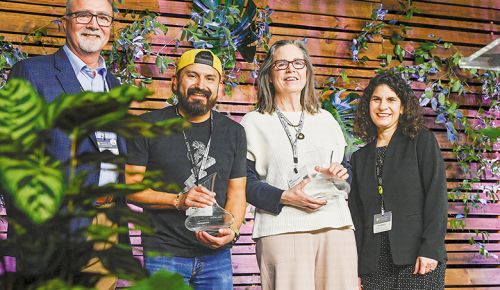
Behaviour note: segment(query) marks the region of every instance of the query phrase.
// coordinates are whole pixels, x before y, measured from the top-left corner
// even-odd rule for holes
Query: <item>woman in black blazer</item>
[[[405,289],[444,289],[446,253],[444,242],[447,224],[447,191],[444,164],[439,147],[433,133],[424,128],[423,119],[419,112],[419,105],[414,93],[407,83],[401,77],[388,73],[383,73],[373,78],[365,90],[360,102],[354,124],[354,133],[368,144],[353,154],[351,161],[353,168],[352,188],[349,197],[349,205],[354,222],[358,254],[359,275],[364,290]]]

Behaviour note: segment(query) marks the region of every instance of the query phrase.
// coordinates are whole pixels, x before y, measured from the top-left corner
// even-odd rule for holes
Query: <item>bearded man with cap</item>
[[[178,184],[183,189],[179,192],[166,192],[152,188],[127,196],[130,202],[140,205],[149,216],[155,231],[152,235],[143,234],[142,241],[145,252],[151,251],[162,252],[161,256],[149,257],[145,255],[145,267],[151,274],[161,269],[181,274],[186,282],[196,290],[207,289],[228,290],[232,289],[232,270],[230,248],[239,236],[239,228],[244,217],[246,205],[245,195],[246,177],[246,139],[243,127],[225,116],[213,110],[219,93],[223,91],[221,60],[209,50],[201,49],[194,49],[186,52],[180,57],[175,75],[172,80],[172,90],[178,99],[178,104],[144,114],[140,117],[149,122],[155,122],[178,117],[183,117],[191,123],[190,128],[178,133],[154,138],[138,138],[127,141],[128,151],[126,170],[126,183],[135,183],[143,180],[144,173],[155,171],[160,173],[156,180],[171,184]],[[186,211],[191,207],[201,208],[213,205],[215,201],[234,216],[235,221],[230,228],[220,229],[215,235],[203,231],[191,232],[185,227]],[[216,171],[217,175],[213,192],[198,184]]]

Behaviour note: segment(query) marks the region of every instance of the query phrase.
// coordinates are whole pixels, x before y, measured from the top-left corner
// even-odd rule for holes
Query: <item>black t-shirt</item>
[[[177,184],[183,191],[192,187],[195,181],[191,163],[188,158],[188,153],[182,132],[154,138],[138,138],[127,141],[128,156],[127,163],[133,165],[146,166],[146,172],[155,171],[162,173],[157,179],[170,184]],[[218,112],[212,111],[213,117],[213,132],[208,156],[203,170],[200,174],[201,181],[212,173],[217,172],[215,184],[216,199],[219,205],[225,207],[228,180],[246,176],[246,136],[242,126]],[[175,256],[192,257],[215,253],[215,251],[206,247],[197,240],[194,232],[189,231],[184,224],[186,217],[185,212],[174,209],[145,209],[144,212],[148,214],[155,232],[152,236],[143,234],[142,241],[145,250],[165,251]],[[196,163],[202,160],[208,141],[210,133],[210,118],[206,121],[201,123],[194,123],[185,133],[190,144]],[[140,117],[150,123],[177,117],[175,107],[170,106],[163,109],[144,114]]]

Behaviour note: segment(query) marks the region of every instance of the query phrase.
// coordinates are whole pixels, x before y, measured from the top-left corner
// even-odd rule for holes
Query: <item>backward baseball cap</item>
[[[211,51],[207,49],[192,49],[183,53],[178,61],[177,66],[176,73],[182,69],[187,66],[195,63],[204,64],[212,67],[219,72],[220,76],[222,76],[222,65],[220,59]]]

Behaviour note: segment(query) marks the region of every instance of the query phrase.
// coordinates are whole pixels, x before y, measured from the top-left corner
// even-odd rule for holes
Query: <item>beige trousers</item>
[[[118,278],[110,273],[104,266],[99,259],[94,257],[90,259],[90,260],[86,267],[82,269],[83,272],[96,273],[104,274],[98,281],[94,288],[101,290],[115,290]],[[112,222],[104,213],[100,212],[92,219],[92,224],[97,225],[103,225],[111,227],[116,227],[117,225]],[[111,247],[110,243],[117,243],[118,239],[118,235],[113,236],[109,239],[109,243],[103,243],[95,244],[94,249],[97,250],[104,250]]]
[[[357,262],[357,252],[353,229],[323,229],[318,231],[283,234],[265,237],[258,239],[256,246],[257,259],[261,273],[262,289],[267,290],[357,290],[358,285]]]

